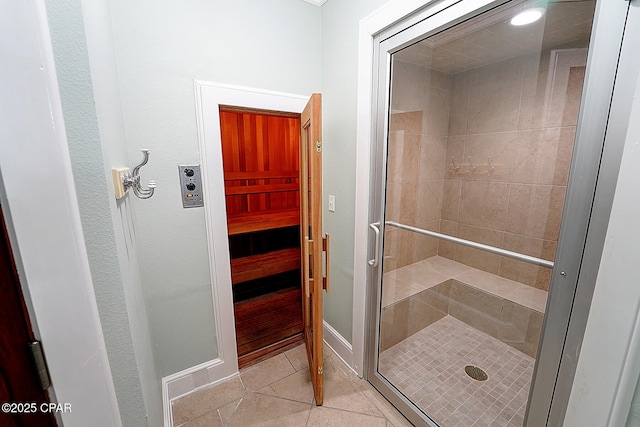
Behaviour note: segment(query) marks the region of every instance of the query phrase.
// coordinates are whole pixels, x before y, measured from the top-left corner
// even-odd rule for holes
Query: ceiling
[[[404,49],[394,55],[394,59],[452,74],[529,53],[582,41],[586,43],[590,35],[595,5],[595,0],[579,1],[551,1],[545,4],[546,11],[542,19],[532,24],[517,27],[510,24],[510,19],[520,11],[532,6],[531,2],[521,0],[489,11],[463,22]]]

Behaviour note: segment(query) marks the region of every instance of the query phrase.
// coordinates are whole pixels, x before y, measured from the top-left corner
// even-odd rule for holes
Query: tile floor
[[[256,426],[298,427],[302,426],[397,427],[412,425],[367,382],[357,377],[330,349],[325,346],[324,378],[325,390],[323,406],[315,406],[305,348],[301,345],[241,371],[240,375],[218,385],[192,393],[172,402],[173,427]]]
[[[473,328],[450,316],[446,316],[383,352],[380,358],[380,372],[436,421],[442,427],[522,427],[530,382],[533,373],[534,359],[490,336]],[[483,369],[489,375],[486,381],[474,381],[464,371],[465,365],[474,365]]]

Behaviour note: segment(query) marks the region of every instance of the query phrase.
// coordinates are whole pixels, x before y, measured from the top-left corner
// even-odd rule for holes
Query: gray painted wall
[[[111,165],[122,166],[128,163],[118,95],[115,70],[111,45],[109,15],[104,13],[104,1],[91,1],[81,5],[81,0],[53,0],[47,2],[47,7],[66,128],[83,229],[102,326],[123,425],[147,426],[147,412],[149,425],[160,425],[162,421],[162,406],[159,374],[156,370],[152,350],[137,252],[133,212],[129,198],[116,204],[110,172]]]
[[[325,297],[324,319],[348,341],[352,343],[354,239],[355,204],[356,134],[358,52],[359,21],[387,2],[386,0],[364,0],[344,1],[330,0],[322,6],[322,80],[323,102],[323,184],[324,228],[331,236],[331,290]],[[336,195],[336,212],[328,212],[328,194]]]
[[[142,180],[156,179],[158,187],[152,199],[133,201],[136,213],[136,228],[144,274],[151,333],[155,356],[162,377],[216,358],[217,352],[204,212],[203,208],[182,209],[176,165],[200,162],[195,111],[194,79],[304,95],[320,90],[320,8],[298,0],[273,0],[266,2],[247,0],[210,1],[188,0],[178,2],[169,0],[111,0],[114,39],[129,157],[133,163],[140,157],[139,148],[151,149],[150,163],[142,171]]]
[[[640,379],[639,379],[634,395],[632,402],[631,407],[626,424],[626,427],[640,427]]]

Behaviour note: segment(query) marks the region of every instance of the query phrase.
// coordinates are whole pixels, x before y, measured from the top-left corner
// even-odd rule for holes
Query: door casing
[[[237,350],[234,323],[233,301],[226,217],[226,211],[219,203],[225,200],[219,114],[219,105],[229,105],[251,109],[271,110],[301,114],[309,98],[305,96],[202,81],[195,81],[198,133],[202,167],[201,171],[203,182],[204,204],[212,283],[212,291],[218,353],[217,358],[163,379],[163,390],[165,403],[174,397],[169,392],[171,383],[179,382],[192,373],[204,368],[209,370],[209,377],[212,384],[238,374]]]

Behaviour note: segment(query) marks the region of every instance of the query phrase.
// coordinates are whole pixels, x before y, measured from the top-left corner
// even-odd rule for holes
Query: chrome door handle
[[[379,263],[378,254],[379,254],[380,234],[380,229],[378,228],[380,224],[379,222],[375,222],[377,223],[372,223],[368,226],[375,231],[375,241],[374,258],[368,261],[368,264],[372,267],[377,267]]]

